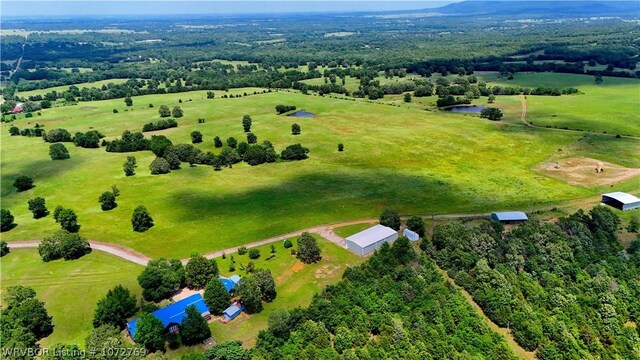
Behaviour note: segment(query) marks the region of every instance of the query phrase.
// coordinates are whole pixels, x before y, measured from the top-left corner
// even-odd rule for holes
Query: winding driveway
[[[227,254],[231,254],[237,251],[239,247],[253,248],[285,240],[286,239],[299,236],[304,232],[308,232],[318,234],[323,238],[341,247],[345,247],[345,239],[334,233],[333,229],[340,227],[358,224],[373,224],[379,220],[376,218],[368,218],[312,227],[299,230],[264,239],[247,244],[237,246],[204,254],[205,257],[210,258],[220,257],[223,253]],[[91,240],[89,242],[92,249],[102,251],[129,261],[145,266],[151,259],[151,258],[130,248],[111,243]],[[24,240],[7,242],[10,248],[37,248],[42,240]],[[479,213],[475,214],[448,214],[431,216],[431,218],[440,220],[453,219],[468,217],[482,217],[489,216],[489,213]],[[180,260],[186,264],[189,258],[185,258]]]

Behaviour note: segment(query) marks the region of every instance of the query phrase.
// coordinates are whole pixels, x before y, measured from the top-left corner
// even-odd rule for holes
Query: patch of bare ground
[[[636,168],[628,168],[615,164],[591,158],[581,157],[572,157],[563,159],[549,160],[535,166],[534,170],[554,178],[567,182],[568,184],[589,187],[608,185],[612,185],[640,175],[640,169]]]

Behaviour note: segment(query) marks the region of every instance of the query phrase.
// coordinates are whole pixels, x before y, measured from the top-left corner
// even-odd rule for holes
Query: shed
[[[419,234],[407,228],[406,227],[403,231],[403,236],[404,236],[410,240],[412,241],[416,241],[420,238]]]
[[[500,222],[504,224],[511,224],[524,222],[528,220],[527,216],[524,212],[516,211],[509,212],[493,212],[491,216],[492,219]]]
[[[225,319],[229,320],[229,321],[234,319],[241,313],[244,308],[244,305],[238,302],[233,303],[233,304],[223,311],[223,315]]]
[[[353,252],[362,256],[370,253],[379,248],[385,242],[390,243],[394,242],[398,237],[397,231],[391,228],[379,224],[350,236],[345,239],[346,247]]]
[[[603,193],[601,203],[605,204],[624,211],[634,209],[640,207],[640,199],[633,195],[623,192],[614,192],[610,193],[604,194]]]
[[[202,316],[210,315],[210,311],[207,307],[201,294],[197,293],[161,309],[154,311],[152,314],[162,322],[166,331],[173,333],[179,331],[179,325],[186,316],[186,308],[192,305],[196,307]],[[129,333],[134,341],[137,328],[138,317],[128,323],[127,326]]]

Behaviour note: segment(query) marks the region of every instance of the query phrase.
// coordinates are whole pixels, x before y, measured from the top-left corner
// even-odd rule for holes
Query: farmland
[[[393,207],[403,214],[472,213],[501,209],[551,207],[564,201],[597,195],[605,188],[574,186],[536,172],[533,167],[552,157],[580,156],[599,159],[633,168],[639,167],[637,140],[592,134],[585,140],[582,134],[527,128],[519,122],[521,108],[517,96],[498,97],[496,104],[505,111],[505,121],[494,123],[472,116],[422,110],[416,107],[397,107],[378,102],[351,101],[289,92],[276,92],[232,98],[220,98],[224,94],[252,94],[262,89],[248,88],[216,93],[216,99],[207,99],[204,91],[134,97],[134,106],[127,108],[121,99],[88,102],[42,110],[42,115],[29,119],[22,118],[2,126],[2,186],[3,206],[11,210],[19,226],[2,236],[8,240],[38,239],[50,233],[56,226],[51,216],[34,221],[26,206],[27,199],[42,195],[50,208],[60,205],[73,208],[78,214],[82,235],[90,239],[119,243],[153,257],[162,256],[186,257],[193,251],[204,252],[223,249],[318,224],[377,216],[384,207]],[[279,151],[289,144],[300,143],[310,149],[310,159],[299,162],[281,162],[252,167],[242,163],[218,172],[207,166],[184,166],[170,174],[153,176],[147,168],[155,156],[149,150],[133,154],[107,153],[102,149],[86,149],[69,146],[70,160],[52,161],[48,155],[48,144],[37,138],[8,136],[8,126],[30,127],[37,123],[48,129],[65,128],[71,133],[96,129],[112,140],[126,130],[139,131],[145,123],[158,120],[157,107],[163,104],[182,107],[185,114],[178,127],[146,134],[165,135],[175,144],[190,142],[190,133],[195,130],[202,131],[204,143],[195,145],[204,151],[219,152],[213,146],[213,137],[245,139],[240,122],[244,114],[251,115],[258,141],[270,140]],[[139,205],[146,205],[157,224],[145,233],[133,232],[129,223],[132,210]],[[98,196],[115,184],[121,192],[116,210],[100,212]],[[316,114],[315,119],[292,118],[275,115],[276,104],[291,104]],[[530,114],[543,113],[546,102],[581,97],[587,101],[591,95],[588,91],[584,95],[530,98]],[[11,185],[18,175],[33,176],[36,188],[18,194]],[[125,177],[121,166],[127,155],[135,155],[139,165],[136,176]],[[636,180],[630,179],[617,185],[620,190],[635,190]],[[290,126],[295,121],[302,126],[302,135],[291,135]],[[616,91],[615,81],[607,79],[601,86]],[[615,120],[623,127],[634,119],[622,116]],[[345,143],[345,152],[337,152],[337,143]],[[627,101],[638,101],[629,93]]]

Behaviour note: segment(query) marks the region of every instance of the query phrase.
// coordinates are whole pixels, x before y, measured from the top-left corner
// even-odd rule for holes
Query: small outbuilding
[[[171,333],[175,333],[179,331],[179,326],[186,315],[186,308],[193,304],[203,317],[209,316],[210,312],[201,294],[197,293],[174,303],[164,308],[154,311],[152,314],[162,322],[167,332]],[[138,317],[127,324],[127,329],[132,338],[134,341],[137,328]]]
[[[420,237],[419,234],[407,228],[406,227],[403,231],[403,236],[407,238],[411,241],[415,241],[419,240]]]
[[[241,313],[244,308],[243,304],[239,302],[234,302],[233,304],[223,311],[223,317],[228,321],[230,321],[234,319]]]
[[[640,199],[633,195],[623,192],[614,192],[610,193],[604,194],[603,193],[601,203],[605,204],[624,211],[634,209],[640,207]]]
[[[398,237],[398,232],[391,228],[379,224],[374,226],[348,237],[345,240],[346,247],[353,252],[362,256],[371,253],[382,246],[383,243],[393,243]]]
[[[498,221],[504,224],[515,224],[524,222],[528,220],[527,216],[524,212],[516,211],[509,212],[493,212],[491,216],[492,220]]]

